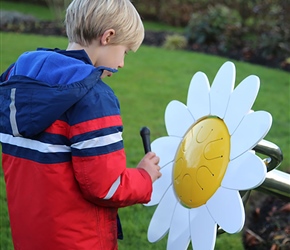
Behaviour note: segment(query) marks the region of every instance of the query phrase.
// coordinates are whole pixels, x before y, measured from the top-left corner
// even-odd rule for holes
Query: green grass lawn
[[[27,3],[24,2],[26,1],[20,2],[15,2],[3,1],[1,0],[0,3],[1,10],[16,11],[20,12],[24,14],[31,15],[42,20],[52,20],[54,16],[52,12],[47,8],[43,6],[38,5],[34,5]]]
[[[211,83],[219,67],[228,59],[207,55],[183,51],[168,51],[161,48],[142,46],[136,54],[131,53],[126,57],[125,68],[106,81],[115,91],[120,100],[124,127],[124,139],[128,160],[128,167],[135,167],[143,155],[143,149],[138,130],[145,125],[151,129],[151,141],[166,134],[164,123],[164,112],[168,102],[175,99],[185,103],[189,83],[193,74],[200,70],[206,73]],[[265,139],[269,140],[281,147],[284,153],[284,160],[279,169],[284,170],[290,170],[289,140],[290,136],[289,98],[290,74],[286,72],[235,61],[237,71],[237,84],[251,73],[259,76],[261,80],[260,92],[254,106],[254,110],[265,110],[271,113],[273,117],[273,123],[272,128]],[[120,210],[120,214],[126,239],[120,242],[120,250],[146,249],[165,249],[166,243],[166,238],[155,244],[149,243],[146,238],[148,225],[155,208],[137,205]],[[67,42],[65,38],[18,34],[14,33],[0,33],[0,52],[1,56],[0,65],[1,72],[23,52],[29,50],[33,50],[37,47],[57,47],[65,49]],[[2,171],[0,177],[0,250],[13,250],[11,241],[5,196],[5,188]],[[241,234],[232,235],[224,234],[217,238],[216,249],[229,249],[238,250],[243,249],[241,241]]]

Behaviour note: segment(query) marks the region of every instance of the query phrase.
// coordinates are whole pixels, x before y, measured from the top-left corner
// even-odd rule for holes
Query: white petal
[[[220,187],[212,197],[207,201],[206,205],[211,215],[219,226],[221,226],[226,232],[231,233],[236,233],[240,231],[243,227],[245,219],[245,214],[243,204],[240,196],[238,191],[234,190],[227,189]]]
[[[169,137],[162,137],[158,138],[151,143],[151,150],[157,154],[160,158],[159,166],[162,167],[163,167],[170,162],[174,160],[176,152],[182,139],[182,138],[167,136]]]
[[[178,101],[171,101],[167,106],[165,113],[165,121],[167,132],[169,136],[174,136],[183,137],[184,135],[191,126],[195,121],[188,109],[187,106],[182,103]]]
[[[162,176],[157,180],[153,183],[153,190],[150,203],[144,204],[146,206],[152,206],[158,204],[165,193],[166,191],[172,183],[172,174],[173,162],[172,162],[168,164],[163,168],[161,170]]]
[[[197,72],[193,77],[190,84],[188,92],[187,101],[187,106],[196,121],[202,117],[207,116],[210,114],[210,103],[209,94],[210,88],[208,79],[206,75],[202,72]]]
[[[204,205],[196,209],[191,209],[190,212],[190,218],[191,236],[192,246],[194,250],[202,250],[206,249],[209,250],[214,249],[216,237],[217,227],[217,225],[209,213],[206,206]]]
[[[174,213],[170,227],[169,235],[167,245],[167,250],[186,250],[190,242],[190,237],[189,216],[189,209],[188,209],[184,207],[179,203],[178,203],[175,209]]]
[[[263,111],[256,111],[258,112],[253,112],[246,115],[236,130],[231,137],[231,146],[230,161],[252,148],[262,139],[263,139],[268,132],[270,128],[272,123],[272,119],[271,115],[267,112]]]
[[[210,105],[211,109],[210,114],[213,115],[223,118],[225,114],[228,105],[229,99],[234,87],[236,71],[235,70],[235,65],[231,62],[225,62],[221,67],[217,73],[210,90]]]
[[[250,110],[257,96],[259,90],[260,82],[258,76],[251,75],[243,80],[235,89],[230,97],[227,111],[224,120],[228,128],[230,134],[234,134],[233,133],[243,118]]]
[[[167,191],[160,203],[157,207],[153,215],[148,228],[148,234],[147,234],[149,242],[156,242],[164,237],[168,231],[171,223],[172,218],[177,202],[173,189],[172,185]]]
[[[228,166],[224,177],[221,185],[226,188],[238,190],[246,190],[255,188],[261,184],[262,184],[265,179],[267,171],[266,167],[263,161],[252,151],[248,151],[230,162]]]

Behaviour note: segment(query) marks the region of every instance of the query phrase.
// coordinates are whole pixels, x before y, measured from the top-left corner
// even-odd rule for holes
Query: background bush
[[[172,34],[174,35],[170,35],[166,36],[165,43],[164,41],[163,47],[167,49],[172,50],[185,49],[187,45],[187,41],[185,37],[181,35],[177,34]]]
[[[222,49],[230,48],[235,47],[239,47],[241,44],[240,36],[241,38],[242,28],[241,17],[237,11],[226,6],[227,5],[218,4],[214,6],[210,6],[203,11],[193,13],[186,29],[186,33],[189,43],[208,44],[206,45],[219,43],[218,44],[222,45]]]
[[[197,43],[203,45],[215,44],[220,51],[225,52],[233,50],[241,50],[245,57],[254,55],[266,60],[276,58],[281,64],[285,64],[290,57],[290,6],[289,1],[281,0],[149,0],[145,1],[141,0],[133,0],[134,4],[139,11],[144,20],[153,20],[175,26],[181,26],[186,28],[185,33],[188,38],[190,43]]]

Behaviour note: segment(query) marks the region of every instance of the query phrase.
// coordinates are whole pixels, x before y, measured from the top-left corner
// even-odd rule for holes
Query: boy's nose
[[[122,61],[121,62],[118,66],[118,68],[123,68],[124,66],[124,60]]]

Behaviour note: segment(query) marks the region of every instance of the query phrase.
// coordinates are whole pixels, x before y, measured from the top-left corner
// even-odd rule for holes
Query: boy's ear
[[[106,30],[101,37],[100,41],[101,43],[101,45],[108,45],[110,42],[112,38],[115,34],[116,33],[114,29],[108,29],[110,30]]]

